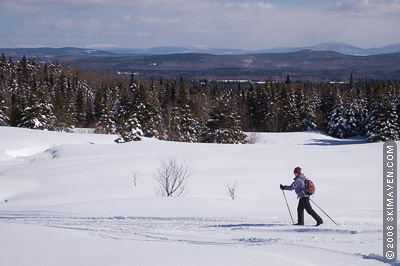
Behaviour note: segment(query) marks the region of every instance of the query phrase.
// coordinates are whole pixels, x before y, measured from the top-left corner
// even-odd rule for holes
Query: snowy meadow
[[[256,136],[256,143],[234,145],[170,142],[146,138],[141,141],[118,144],[114,142],[116,135],[53,132],[0,126],[0,265],[22,266],[27,265],[115,265],[216,265],[389,265],[400,265],[400,261],[391,264],[382,257],[382,155],[383,143],[367,143],[361,138],[337,139],[318,132],[284,133],[263,133]],[[338,225],[334,224],[317,206],[311,205],[325,222],[319,227],[314,227],[314,219],[305,213],[305,226],[297,227],[293,225],[279,184],[290,185],[293,179],[293,168],[301,166],[305,175],[314,181],[317,191],[312,198]],[[174,158],[179,162],[190,162],[191,174],[186,181],[186,190],[182,197],[160,197],[157,192],[159,188],[156,178],[160,163],[167,158]],[[296,219],[297,198],[294,192],[285,192],[292,215]],[[235,187],[235,198],[228,192]]]

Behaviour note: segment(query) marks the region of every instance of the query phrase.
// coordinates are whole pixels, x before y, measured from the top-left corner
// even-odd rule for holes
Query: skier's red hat
[[[301,174],[301,170],[303,170],[299,167],[297,167],[294,169],[294,173],[296,173]]]

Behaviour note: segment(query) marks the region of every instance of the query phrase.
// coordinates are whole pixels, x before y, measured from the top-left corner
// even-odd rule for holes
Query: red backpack
[[[305,184],[305,194],[311,196],[309,195],[313,195],[315,192],[315,186],[311,180],[310,179],[306,179],[304,180]]]

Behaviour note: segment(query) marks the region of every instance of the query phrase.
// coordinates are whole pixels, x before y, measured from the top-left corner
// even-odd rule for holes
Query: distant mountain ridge
[[[12,57],[21,57],[25,55],[29,57],[35,57],[39,58],[59,56],[95,56],[136,55],[158,55],[188,53],[195,53],[217,55],[243,55],[265,53],[285,53],[296,52],[304,50],[321,51],[331,51],[347,55],[352,55],[363,56],[385,54],[396,53],[400,52],[400,43],[388,45],[383,47],[366,49],[339,42],[326,42],[314,46],[294,47],[278,47],[269,49],[257,50],[236,49],[222,48],[215,48],[203,45],[183,46],[164,46],[148,48],[115,48],[111,49],[107,48],[103,49],[83,48],[68,47],[58,48],[43,47],[39,48],[0,48],[0,52]]]
[[[86,55],[88,56],[115,55],[114,53],[107,51],[95,49],[85,48],[67,47],[59,48],[43,47],[38,48],[0,48],[0,53],[4,53],[6,57],[11,57],[16,58],[21,57],[24,55],[28,57],[42,58],[60,56],[82,56]]]
[[[65,48],[0,49],[7,57],[11,56],[18,59],[25,55],[46,62],[54,62],[58,61],[63,64],[73,65],[85,70],[105,70],[116,73],[125,74],[134,73],[140,77],[156,79],[163,77],[182,77],[190,79],[227,80],[285,80],[288,74],[293,80],[304,81],[347,81],[351,74],[357,79],[373,79],[400,80],[400,52],[396,53],[360,56],[361,50],[339,43],[334,44],[326,43],[307,49],[302,48],[298,51],[282,52],[286,49],[296,49],[294,48],[280,48],[281,50],[273,52],[269,50],[246,53],[242,51],[228,50],[229,55],[224,55],[211,54],[210,51],[225,53],[227,49],[217,50],[211,50],[206,47],[194,47],[182,49],[178,47],[153,48],[154,54],[141,50],[145,54],[123,53],[117,54],[112,52],[95,49]],[[323,51],[331,48],[339,49],[343,52],[354,53],[358,56],[345,54],[333,51]],[[388,46],[387,51],[396,51],[397,45]],[[241,54],[231,54],[235,51]]]
[[[295,80],[314,80],[325,81],[337,80],[341,81],[347,80],[352,73],[355,79],[385,79],[400,80],[400,53],[365,56],[358,56],[346,55],[335,52],[304,50],[298,52],[284,53],[268,53],[233,55],[216,55],[197,53],[180,53],[160,55],[145,55],[89,56],[73,56],[57,57],[56,59],[71,65],[75,65],[83,69],[106,69],[123,74],[128,74],[133,72],[140,77],[159,79],[161,77],[182,77],[190,79],[225,80],[265,80],[270,78],[274,80],[284,80],[288,74]]]
[[[144,49],[114,49],[108,51],[118,54],[134,54],[141,55],[145,54],[154,55],[180,53],[203,53],[217,55],[240,55],[247,54],[270,53],[281,53],[296,52],[304,50],[321,51],[332,51],[347,55],[358,55],[362,56],[383,54],[396,53],[400,52],[400,43],[377,48],[371,48],[367,49],[361,48],[340,42],[326,42],[314,46],[294,47],[278,47],[269,49],[255,50],[236,49],[214,48],[206,46],[197,45],[193,46],[176,46],[156,47]]]
[[[400,43],[386,46],[378,48],[371,48],[367,49],[361,48],[344,43],[340,42],[327,42],[323,43],[313,46],[304,47],[280,48],[275,48],[262,51],[267,53],[276,52],[294,52],[303,50],[322,51],[332,51],[347,55],[358,55],[362,56],[375,55],[383,54],[396,53],[400,52]]]

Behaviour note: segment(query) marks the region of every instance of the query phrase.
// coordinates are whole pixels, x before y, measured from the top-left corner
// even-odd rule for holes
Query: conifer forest
[[[348,83],[303,83],[291,82],[289,74],[285,82],[269,81],[254,83],[220,83],[202,80],[196,81],[179,78],[139,79],[132,75],[113,75],[99,71],[85,72],[72,67],[59,64],[43,63],[23,57],[17,61],[2,54],[0,61],[0,125],[57,131],[68,131],[74,128],[95,128],[95,132],[120,135],[116,142],[123,142],[139,140],[143,137],[150,137],[169,141],[223,143],[244,143],[248,141],[244,132],[291,132],[313,130],[319,130],[338,138],[346,138],[356,136],[365,136],[368,142],[399,140],[400,83],[387,80],[355,80],[350,72]]]

